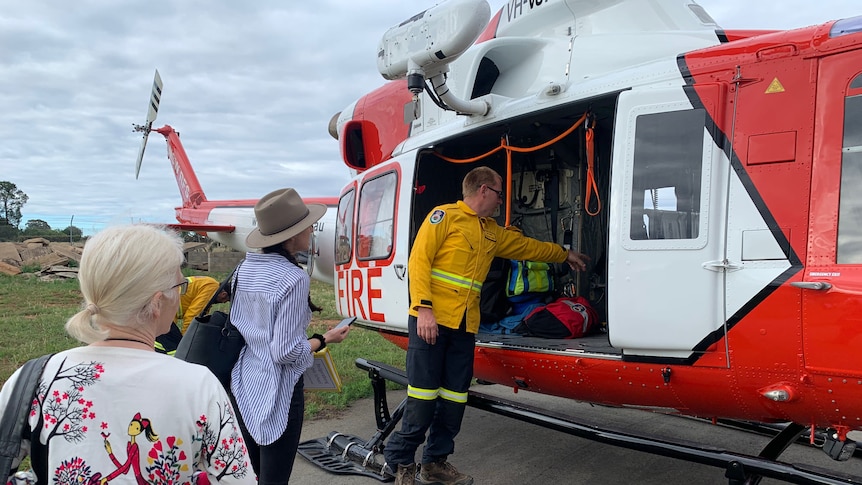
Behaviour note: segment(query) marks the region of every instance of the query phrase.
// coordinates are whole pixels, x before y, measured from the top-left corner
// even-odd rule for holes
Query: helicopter
[[[584,273],[552,268],[557,292],[586,298],[599,315],[600,329],[582,338],[557,339],[479,332],[473,374],[479,381],[606,406],[762,424],[783,423],[772,442],[756,457],[725,456],[705,450],[671,450],[656,440],[642,447],[652,452],[719,463],[735,484],[769,475],[800,482],[849,483],[778,462],[781,452],[803,435],[837,461],[850,459],[856,448],[848,433],[862,429],[862,365],[851,350],[862,338],[862,226],[859,222],[862,134],[862,16],[788,31],[723,30],[698,3],[678,0],[510,1],[492,15],[486,0],[448,0],[392,26],[379,41],[377,69],[387,82],[335,114],[328,127],[353,178],[330,205],[311,260],[324,281],[331,275],[338,311],[403,348],[407,348],[408,262],[412,240],[430,209],[461,197],[459,182],[470,169],[483,164],[502,174],[504,204],[496,218],[501,225],[515,225],[529,237],[554,242],[588,255],[591,261]],[[303,455],[331,471],[344,468],[384,479],[388,478],[378,456],[403,407],[390,413],[381,389],[386,380],[407,383],[403,371],[363,360],[375,390],[378,433],[368,441],[340,433],[304,445]],[[469,404],[557,429],[561,426],[507,402],[472,392]],[[184,227],[210,234],[237,230],[214,212]],[[642,440],[619,435],[619,443]]]

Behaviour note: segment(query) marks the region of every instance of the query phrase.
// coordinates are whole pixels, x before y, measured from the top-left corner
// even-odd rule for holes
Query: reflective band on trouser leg
[[[468,392],[457,392],[449,390],[444,388],[439,388],[439,394],[441,398],[457,403],[462,404],[466,404],[468,399]]]
[[[408,397],[412,397],[416,399],[425,400],[433,400],[437,398],[440,393],[441,389],[427,389],[419,388],[412,386],[408,385],[407,393]]]
[[[472,291],[481,292],[482,282],[472,280],[468,278],[464,278],[458,275],[437,269],[432,269],[430,278],[435,279],[460,287],[472,290]]]

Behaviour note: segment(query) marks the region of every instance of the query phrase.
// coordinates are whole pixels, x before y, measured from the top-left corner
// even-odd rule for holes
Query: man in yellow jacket
[[[412,248],[408,264],[410,307],[408,320],[409,342],[407,354],[408,398],[400,431],[394,433],[384,450],[386,462],[396,473],[396,485],[413,484],[416,473],[415,451],[425,441],[418,482],[454,485],[473,484],[473,478],[457,471],[446,459],[454,450],[454,438],[460,430],[472,374],[475,338],[480,322],[480,294],[482,285],[494,257],[559,263],[566,262],[575,270],[585,270],[587,257],[556,244],[525,237],[520,231],[501,227],[491,217],[503,201],[503,185],[501,176],[488,167],[478,167],[467,174],[462,183],[463,200],[434,208],[421,225]],[[424,434],[431,428],[426,442]]]
[[[201,313],[219,289],[220,283],[213,278],[206,276],[190,276],[185,278],[188,282],[185,293],[181,294],[179,309],[169,332],[156,338],[155,349],[160,352],[172,355],[175,351],[180,340],[185,333],[193,319]],[[222,289],[216,297],[215,303],[224,303],[230,299],[230,295],[226,289]]]
[[[180,297],[180,304],[178,312],[174,321],[184,335],[192,320],[202,312],[220,286],[219,281],[207,276],[191,276],[186,278],[189,283],[186,293]],[[223,303],[229,300],[229,295],[226,290],[222,290],[216,299],[216,303]]]

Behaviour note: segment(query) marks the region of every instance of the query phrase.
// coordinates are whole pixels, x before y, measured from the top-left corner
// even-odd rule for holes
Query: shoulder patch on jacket
[[[442,221],[445,215],[445,211],[439,209],[437,210],[436,210],[431,214],[429,218],[429,222],[432,224],[437,224]]]

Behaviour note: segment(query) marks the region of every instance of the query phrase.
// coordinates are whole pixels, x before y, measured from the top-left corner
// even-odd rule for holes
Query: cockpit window
[[[364,182],[360,190],[357,233],[357,256],[360,260],[387,259],[392,253],[395,206],[398,178],[396,172],[389,172]]]
[[[335,264],[346,264],[351,260],[352,250],[352,233],[355,203],[355,190],[352,189],[342,196],[339,202],[336,224]]]

